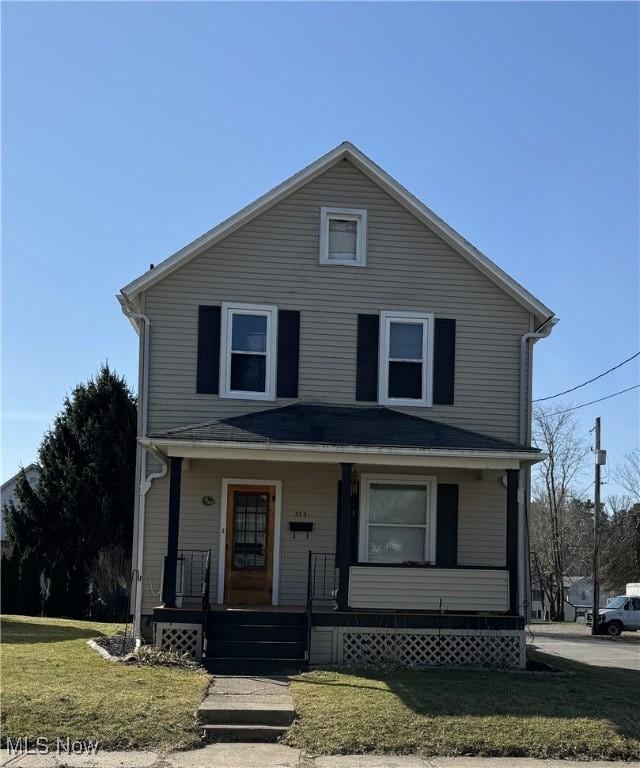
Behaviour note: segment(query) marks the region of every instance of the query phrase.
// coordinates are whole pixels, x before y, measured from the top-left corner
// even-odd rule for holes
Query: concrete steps
[[[229,741],[256,742],[273,742],[278,740],[286,731],[295,718],[295,711],[292,699],[288,692],[288,682],[287,678],[251,677],[229,677],[217,677],[207,696],[198,709],[198,717],[203,726],[203,738],[209,742]]]

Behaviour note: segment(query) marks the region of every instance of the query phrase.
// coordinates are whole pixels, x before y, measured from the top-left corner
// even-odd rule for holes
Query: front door
[[[267,605],[272,603],[272,595],[275,487],[271,486],[233,485],[228,488],[225,569],[225,585],[224,602],[229,605]]]

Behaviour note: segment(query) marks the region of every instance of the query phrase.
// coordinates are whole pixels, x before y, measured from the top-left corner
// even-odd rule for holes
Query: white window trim
[[[241,303],[223,303],[222,308],[220,353],[221,357],[220,366],[220,398],[275,401],[276,385],[277,343],[277,325],[278,309],[276,305],[265,305]],[[267,320],[267,335],[265,377],[265,392],[251,392],[232,390],[230,386],[231,368],[231,344],[232,324],[231,319],[234,314],[252,314],[265,316]]]
[[[434,564],[436,563],[437,503],[437,476],[382,474],[361,474],[359,521],[359,562],[368,562],[369,526],[369,500],[371,484],[381,484],[414,485],[428,488],[426,495],[427,501],[425,533],[425,559]],[[397,524],[393,524],[394,527],[412,527]]]
[[[379,372],[378,379],[379,385],[378,398],[379,404],[386,405],[432,407],[433,373],[433,349],[434,317],[432,313],[381,311],[380,316],[379,361]],[[420,399],[394,398],[388,396],[389,372],[390,326],[393,321],[404,322],[414,322],[423,326],[422,390],[422,395]]]
[[[320,255],[319,262],[324,265],[345,266],[366,266],[367,260],[367,210],[350,208],[334,207],[321,207],[320,226]],[[329,221],[332,219],[352,220],[357,222],[356,255],[356,260],[342,259],[329,259]]]

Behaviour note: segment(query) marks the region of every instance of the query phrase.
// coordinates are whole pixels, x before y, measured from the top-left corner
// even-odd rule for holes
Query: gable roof
[[[263,443],[275,446],[299,444],[311,445],[421,449],[456,451],[478,451],[492,453],[540,454],[540,449],[520,445],[472,431],[378,406],[366,407],[299,402],[284,406],[150,434],[149,440],[169,440],[199,442]]]
[[[341,161],[346,159],[412,214],[464,258],[526,309],[534,314],[541,320],[546,320],[554,316],[552,311],[464,238],[350,142],[344,142],[283,182],[131,282],[121,289],[122,294],[132,301],[142,291],[147,289],[279,202]]]
[[[35,469],[39,474],[40,470],[39,464],[34,463],[30,463],[29,465],[19,470],[13,476],[8,479],[0,486],[0,490],[3,490],[15,481],[16,481],[23,470],[27,475]]]

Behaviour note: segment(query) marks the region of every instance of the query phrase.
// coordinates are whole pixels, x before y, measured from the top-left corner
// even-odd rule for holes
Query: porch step
[[[243,641],[264,642],[268,641],[277,642],[306,642],[306,627],[302,625],[281,625],[275,624],[271,625],[259,624],[212,624],[208,636],[210,641]]]
[[[255,640],[241,641],[237,640],[229,641],[218,641],[209,639],[207,645],[207,656],[218,658],[253,658],[276,659],[304,659],[306,649],[304,642],[286,642]]]
[[[307,669],[308,664],[304,659],[296,658],[284,658],[278,659],[264,658],[215,657],[207,656],[201,661],[209,673],[229,675],[285,675],[296,674]]]
[[[270,694],[257,696],[245,695],[209,695],[197,710],[200,721],[207,725],[223,725],[228,724],[245,725],[289,726],[295,717],[295,711],[291,697],[285,689],[285,694]]]
[[[209,611],[208,616],[208,625],[210,629],[218,626],[239,625],[265,625],[288,626],[306,626],[306,613],[302,611],[266,611],[242,609],[229,609],[217,611]]]
[[[280,737],[286,732],[288,726],[264,725],[238,724],[212,724],[203,726],[203,732],[204,740],[208,742],[249,742],[258,743],[277,742]]]

